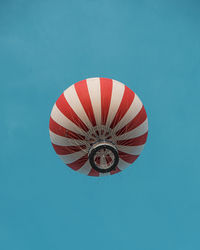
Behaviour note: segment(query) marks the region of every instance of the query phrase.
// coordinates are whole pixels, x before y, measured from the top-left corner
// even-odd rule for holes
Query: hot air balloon
[[[72,85],[63,92],[54,105],[51,113],[49,125],[49,130],[51,142],[55,151],[67,166],[80,173],[91,176],[103,176],[117,173],[123,170],[133,163],[137,159],[144,147],[148,133],[148,123],[146,111],[140,99],[134,92],[121,82],[106,78],[88,78],[88,79],[80,81]]]

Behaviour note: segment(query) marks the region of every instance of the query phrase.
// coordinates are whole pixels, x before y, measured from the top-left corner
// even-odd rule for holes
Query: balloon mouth
[[[92,145],[92,146],[89,151],[88,155],[90,164],[92,168],[101,173],[107,173],[115,169],[119,161],[119,157],[118,152],[116,148],[112,143],[105,141],[99,141]]]

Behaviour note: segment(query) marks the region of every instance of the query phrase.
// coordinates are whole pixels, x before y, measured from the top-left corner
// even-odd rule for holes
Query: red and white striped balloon
[[[133,91],[123,84],[115,80],[104,78],[90,78],[76,83],[65,90],[58,99],[53,107],[51,114],[49,128],[51,142],[56,152],[66,165],[74,170],[89,176],[102,176],[116,173],[122,171],[135,161],[143,149],[148,135],[148,123],[146,111],[140,99]],[[99,141],[104,142],[108,141],[116,149],[119,159],[117,166],[109,172],[103,173],[98,171],[91,166],[88,155],[92,145]],[[95,161],[100,167],[108,164],[113,158],[112,152],[106,151],[107,155],[102,157],[101,151],[96,155]]]

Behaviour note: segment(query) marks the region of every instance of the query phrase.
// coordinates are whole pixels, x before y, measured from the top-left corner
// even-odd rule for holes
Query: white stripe
[[[59,156],[61,159],[65,164],[69,164],[74,162],[79,159],[83,156],[87,154],[87,153],[82,150],[71,154],[63,155],[59,155]]]
[[[122,100],[125,88],[125,85],[115,80],[113,80],[113,85],[111,99],[110,106],[107,119],[106,126],[110,126],[117,112]]]
[[[100,166],[104,166],[107,165],[107,162],[104,156],[102,155],[100,155]]]
[[[92,126],[92,125],[86,114],[84,109],[82,105],[75,89],[74,85],[73,85],[69,87],[69,88],[64,91],[64,95],[67,101],[71,107],[77,115],[88,128],[91,128]]]
[[[88,160],[79,170],[76,171],[82,174],[88,175],[91,170],[92,169],[90,164]]]
[[[117,149],[120,151],[127,153],[127,154],[138,155],[141,153],[144,147],[144,143],[143,145],[137,146],[127,146],[117,145]]]
[[[71,139],[61,136],[60,136],[56,134],[49,130],[51,142],[56,145],[63,146],[78,146],[87,144],[84,142],[86,141],[80,140]]]
[[[70,120],[63,114],[62,113],[57,107],[56,104],[55,104],[52,110],[51,114],[51,118],[57,123],[63,127],[74,132],[78,134],[85,135],[86,135],[85,131],[84,131],[75,124]]]
[[[114,131],[117,131],[126,125],[132,120],[134,119],[141,109],[143,105],[141,101],[137,95],[135,93],[135,96],[132,103],[123,118],[122,118],[114,129]]]
[[[135,138],[140,136],[144,134],[148,131],[148,120],[147,118],[144,122],[134,129],[128,132],[123,134],[116,137],[116,140],[126,140]]]
[[[119,160],[118,167],[121,171],[125,169],[131,165],[131,164],[126,162],[120,158]]]
[[[110,172],[106,172],[108,173],[99,173],[99,177],[107,176],[110,175]]]
[[[88,89],[92,105],[96,122],[96,124],[100,126],[101,124],[101,96],[100,83],[100,79],[98,78],[90,78],[86,80],[87,82]]]

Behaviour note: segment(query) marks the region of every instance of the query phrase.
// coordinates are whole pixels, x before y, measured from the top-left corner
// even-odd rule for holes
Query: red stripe
[[[86,80],[84,80],[75,84],[74,86],[80,101],[87,115],[93,126],[96,126],[96,123],[94,114],[93,110],[89,93]]]
[[[81,151],[81,150],[86,148],[86,145],[74,146],[62,146],[56,145],[52,143],[53,146],[55,151],[56,151],[56,153],[60,155],[64,155],[71,154],[76,152]]]
[[[54,133],[60,136],[64,136],[65,138],[66,133],[66,129],[60,125],[58,124],[50,117],[49,126],[50,130]]]
[[[126,86],[125,85],[125,89],[122,100],[119,107],[117,112],[110,126],[110,128],[112,128],[113,129],[119,122],[124,116],[128,110],[132,103],[135,95],[135,93]]]
[[[50,130],[54,133],[58,135],[63,136],[67,138],[82,140],[85,140],[85,137],[81,135],[75,133],[67,129],[66,129],[57,123],[50,117],[49,126]]]
[[[112,157],[111,159],[110,155],[106,155],[105,159],[106,159],[107,164],[111,163],[112,161]]]
[[[146,132],[146,133],[138,137],[131,139],[125,140],[121,140],[117,141],[118,146],[119,145],[130,146],[137,146],[145,144],[147,138],[148,132]]]
[[[140,155],[134,155],[128,154],[124,152],[118,151],[119,155],[120,158],[126,162],[130,163],[130,164],[134,162],[138,157]]]
[[[90,176],[94,176],[98,177],[99,176],[99,172],[98,172],[94,169],[92,168],[89,173],[88,175]]]
[[[110,173],[112,175],[117,173],[121,171],[117,166],[114,171],[113,169]]]
[[[101,97],[101,122],[104,126],[106,123],[108,114],[111,100],[112,90],[113,84],[112,79],[102,78],[100,78]]]
[[[146,120],[147,116],[144,106],[143,106],[139,113],[137,114],[135,118],[134,118],[125,126],[124,127],[117,131],[116,135],[118,136],[128,132],[134,129],[140,125]]]
[[[95,158],[95,164],[96,162],[99,166],[100,164],[100,157],[99,156]]]
[[[88,130],[87,126],[83,123],[83,122],[77,115],[71,107],[65,98],[64,94],[62,94],[58,99],[56,102],[56,104],[59,110],[70,120],[80,128],[87,132]]]
[[[68,164],[67,165],[74,170],[78,170],[85,164],[88,159],[88,154],[87,154],[83,156],[77,160],[72,163]]]

